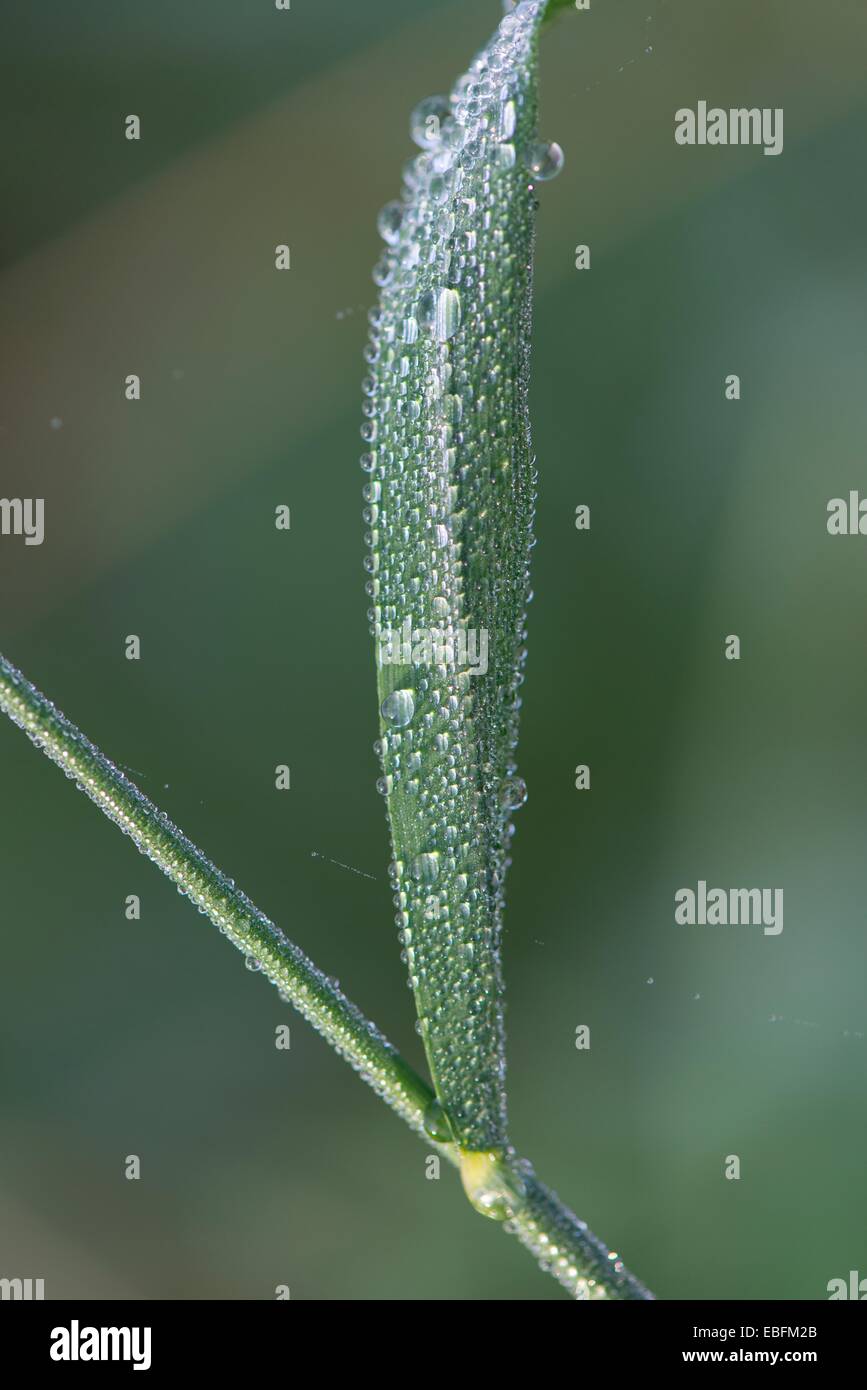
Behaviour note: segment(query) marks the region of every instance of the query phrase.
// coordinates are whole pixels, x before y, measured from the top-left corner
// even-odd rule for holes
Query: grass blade
[[[392,873],[400,929],[431,1074],[450,1131],[464,1154],[467,1192],[482,1211],[501,1217],[515,1208],[522,1184],[508,1163],[501,945],[504,886],[514,811],[526,796],[515,765],[535,485],[527,403],[536,180],[558,170],[562,154],[537,140],[537,43],[546,0],[527,0],[508,15],[449,96],[421,102],[410,123],[422,151],[407,168],[403,202],[387,205],[379,219],[387,249],[373,276],[382,289],[368,348],[365,466],[372,630],[376,640],[383,779],[394,853]]]
[[[454,1144],[435,1144],[427,1126],[434,1102],[433,1092],[364,1015],[175,825],[12,664],[0,654],[0,712],[8,716],[104,812],[246,956],[261,963],[262,972],[372,1088],[430,1147],[434,1146],[453,1163],[459,1161]],[[630,1299],[650,1297],[647,1292],[567,1208],[526,1170],[527,1197],[520,1217],[507,1227],[575,1297]]]
[[[220,931],[276,986],[286,1001],[292,1004],[412,1128],[424,1134],[423,1117],[432,1099],[430,1090],[375,1027],[309,959],[156,806],[38,690],[0,654],[0,710],[11,718],[135,844]]]

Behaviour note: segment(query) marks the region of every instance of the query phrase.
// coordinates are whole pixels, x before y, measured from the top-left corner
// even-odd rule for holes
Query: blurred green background
[[[823,1298],[829,1279],[867,1271],[865,917],[867,894],[867,540],[826,535],[826,501],[867,484],[865,7],[840,0],[593,0],[590,13],[564,16],[543,44],[543,132],[566,149],[565,172],[541,193],[532,399],[541,488],[520,765],[531,795],[518,821],[506,930],[511,1114],[516,1146],[661,1297]],[[451,83],[500,18],[498,0],[295,0],[288,14],[238,0],[92,0],[86,8],[15,0],[4,7],[0,436],[3,496],[45,496],[45,545],[0,540],[1,646],[421,1065],[385,874],[389,854],[375,758],[376,699],[363,592],[359,389],[379,206],[397,193],[411,106]],[[12,725],[1,727],[3,932],[0,960],[0,1276],[45,1277],[48,1297],[253,1298],[397,1299],[561,1298],[519,1246],[471,1213],[451,1172],[425,1180],[425,1149]],[[697,882],[785,888],[784,934],[673,926],[673,893]],[[785,152],[676,147],[673,111],[697,103],[785,108]],[[722,399],[727,373],[741,374],[742,401]],[[723,660],[723,637],[741,635],[742,661]],[[273,789],[275,763],[291,765],[291,792]],[[124,401],[123,378],[141,374],[142,401]],[[575,792],[573,768],[591,764],[592,791]],[[278,242],[291,245],[291,272],[272,268]],[[278,502],[293,509],[289,534],[272,526]],[[291,1051],[274,1049],[274,1027],[291,1023]],[[123,139],[126,114],[141,116],[141,142]],[[592,506],[591,532],[573,529],[579,502]],[[124,660],[126,634],[141,636],[142,661]],[[574,270],[574,246],[587,242],[593,269]],[[141,1156],[142,1181],[125,1181],[124,1158]],[[125,921],[129,893],[141,895],[142,921]],[[591,1025],[591,1051],[573,1047],[579,1023]],[[731,1153],[741,1156],[741,1181],[722,1177]]]

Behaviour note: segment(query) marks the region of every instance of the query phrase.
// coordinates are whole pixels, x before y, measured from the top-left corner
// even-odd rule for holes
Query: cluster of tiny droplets
[[[536,141],[535,44],[544,2],[514,7],[450,96],[426,99],[412,112],[411,133],[423,150],[406,169],[404,198],[383,208],[378,224],[387,248],[373,275],[382,293],[371,319],[362,465],[370,477],[365,486],[371,632],[379,646],[383,632],[401,632],[407,618],[417,630],[487,629],[490,646],[488,675],[417,665],[380,668],[382,791],[387,797],[395,854],[391,868],[400,934],[438,1096],[426,1128],[438,1140],[453,1134],[464,1149],[502,1152],[496,1191],[476,1194],[480,1207],[501,1198],[508,1228],[575,1299],[648,1297],[620,1260],[545,1188],[508,1145],[506,1129],[500,935],[512,813],[527,797],[514,762],[525,646],[535,480],[527,408],[534,200],[534,183],[555,176],[563,161],[559,147]]]
[[[428,631],[453,641],[458,631],[488,635],[488,671],[482,675],[448,664],[387,664],[380,669],[382,779],[392,831],[396,921],[436,1089],[457,1141],[469,1150],[503,1150],[507,1142],[500,934],[513,811],[526,797],[515,769],[535,488],[527,408],[528,365],[535,182],[549,148],[536,142],[536,43],[544,0],[526,0],[508,15],[448,97],[428,97],[411,114],[411,134],[421,149],[404,171],[404,196],[378,214],[385,251],[373,275],[381,293],[371,321],[363,423],[365,486],[371,633],[381,645],[383,632]]]
[[[560,150],[536,141],[536,44],[545,0],[526,0],[510,12],[448,97],[429,97],[411,115],[411,134],[421,150],[405,168],[403,198],[383,208],[378,223],[386,248],[373,276],[381,291],[366,352],[362,466],[369,476],[364,488],[370,625],[378,650],[384,634],[412,629],[454,639],[459,631],[488,634],[488,673],[471,673],[452,664],[381,664],[380,789],[387,798],[394,854],[391,870],[399,933],[432,1074],[454,1135],[467,1150],[503,1150],[507,1143],[500,943],[505,875],[514,811],[527,796],[515,765],[535,487],[527,399],[535,181],[558,171]]]
[[[179,829],[46,698],[0,656],[0,711],[8,715],[65,773],[175,884],[179,892],[191,900],[245,956],[247,965],[269,977],[285,1000],[293,1005],[373,1089],[417,1131],[423,1134],[424,1110],[413,1093],[401,1061],[391,1044],[340,990],[337,982],[326,977],[260,910],[187,839]]]
[[[515,1170],[522,1175],[525,1195],[520,1208],[504,1225],[536,1258],[542,1270],[552,1276],[578,1301],[624,1300],[631,1301],[651,1300],[653,1296],[626,1268],[618,1253],[607,1246],[548,1189],[536,1178],[531,1165],[526,1160],[517,1160]]]

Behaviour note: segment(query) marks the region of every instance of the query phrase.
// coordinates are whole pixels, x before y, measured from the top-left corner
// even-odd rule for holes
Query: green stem
[[[542,23],[544,25],[552,21],[556,16],[558,12],[567,7],[574,8],[574,0],[549,0]]]
[[[258,962],[263,972],[296,1008],[411,1127],[423,1132],[423,1117],[431,1091],[358,1009],[338,989],[186,836],[43,695],[0,654],[0,707],[133,841],[245,955],[252,966]]]
[[[253,964],[257,965],[282,994],[407,1124],[453,1163],[459,1162],[455,1145],[436,1143],[425,1129],[425,1118],[435,1094],[364,1015],[205,855],[20,672],[0,654],[0,709],[92,799]],[[517,1164],[525,1194],[507,1227],[576,1297],[645,1298],[649,1295],[577,1218],[537,1181],[527,1166]]]

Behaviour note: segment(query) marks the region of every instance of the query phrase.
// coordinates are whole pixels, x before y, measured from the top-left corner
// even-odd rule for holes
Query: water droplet
[[[461,307],[460,296],[455,289],[445,288],[440,290],[436,300],[434,320],[432,324],[434,335],[438,340],[443,341],[450,339],[459,330],[461,319]]]
[[[439,142],[442,126],[451,118],[451,107],[447,98],[441,95],[437,95],[422,100],[412,111],[410,119],[410,132],[412,140],[423,149],[430,149]]]
[[[501,797],[501,803],[505,809],[514,810],[518,809],[526,803],[528,794],[526,784],[522,778],[514,777],[506,780],[503,786]]]
[[[519,1174],[509,1167],[501,1156],[492,1152],[472,1152],[460,1151],[460,1173],[465,1192],[473,1207],[481,1214],[493,1220],[504,1221],[513,1218],[520,1209],[526,1194],[526,1186]]]
[[[395,244],[399,239],[400,229],[404,215],[404,205],[398,200],[389,201],[380,211],[377,220],[377,226],[379,233],[386,242],[391,245]]]
[[[383,719],[394,727],[403,728],[411,722],[415,711],[415,703],[413,691],[409,689],[399,689],[391,692],[382,702],[380,710]]]
[[[413,876],[418,882],[427,883],[432,883],[436,881],[439,875],[439,863],[440,857],[438,852],[434,851],[419,854],[413,859],[411,868]]]
[[[439,1101],[435,1098],[426,1109],[423,1121],[424,1128],[429,1137],[440,1143],[448,1143],[453,1141],[453,1136],[447,1113]]]
[[[428,288],[419,298],[417,309],[417,321],[424,328],[428,329],[432,328],[435,320],[437,299],[435,293]]]
[[[516,153],[514,144],[510,142],[504,142],[493,147],[492,154],[492,162],[495,168],[499,170],[506,170],[514,167],[516,162]]]
[[[524,157],[525,165],[537,181],[546,181],[554,178],[562,169],[565,157],[561,147],[555,142],[535,142],[527,148]]]

